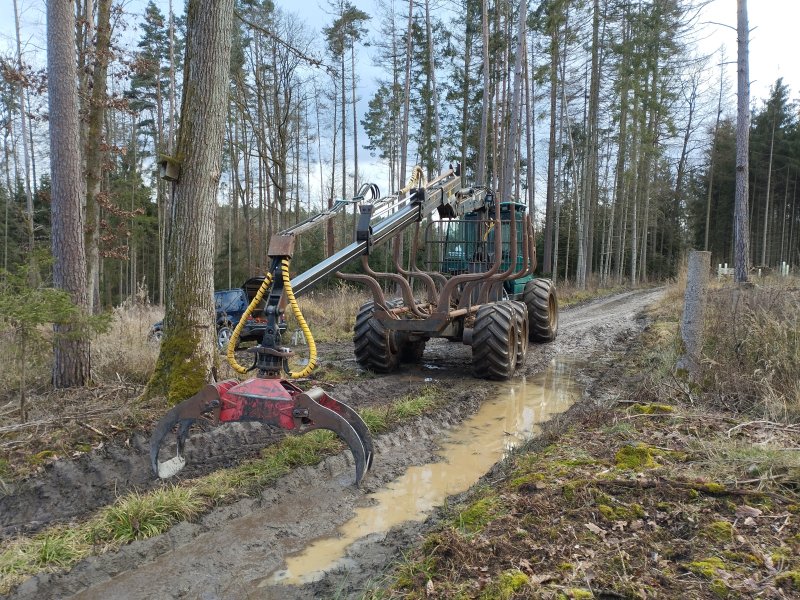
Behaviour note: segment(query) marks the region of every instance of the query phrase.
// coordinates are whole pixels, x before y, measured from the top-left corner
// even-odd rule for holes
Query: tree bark
[[[482,50],[483,72],[483,88],[481,122],[479,136],[479,146],[478,159],[475,176],[475,181],[478,186],[482,186],[486,184],[486,170],[488,123],[489,99],[490,82],[489,77],[489,36],[488,13],[488,0],[482,0]]]
[[[547,183],[545,217],[544,245],[542,270],[544,274],[554,273],[553,265],[556,259],[552,256],[554,232],[554,209],[556,166],[556,131],[557,127],[556,112],[558,77],[558,72],[560,60],[559,55],[558,21],[555,16],[551,15],[551,32],[550,53],[551,57],[550,70],[550,116]],[[555,235],[559,235],[556,230]]]
[[[500,198],[510,200],[512,196],[512,180],[514,172],[515,154],[519,137],[520,125],[519,110],[522,92],[522,69],[524,49],[524,40],[526,36],[526,10],[527,4],[526,0],[520,0],[519,11],[519,16],[512,97],[505,146],[506,154],[503,161],[503,172],[500,187]]]
[[[736,181],[734,223],[734,255],[735,280],[738,283],[748,282],[749,268],[749,221],[748,216],[749,140],[750,117],[749,108],[749,61],[747,0],[737,0],[737,25],[738,81],[736,159]]]
[[[23,67],[21,50],[19,17],[17,0],[13,1],[15,19],[17,66],[19,70],[19,80],[16,84],[19,106],[22,142],[23,142],[24,186],[26,200],[25,223],[28,240],[29,283],[33,286],[37,285],[39,281],[39,275],[35,249],[34,220],[33,195],[32,191],[30,159],[33,147],[29,148],[28,125],[28,117],[26,113],[26,99],[22,81],[23,77]],[[9,194],[12,194],[12,190],[8,189]]]
[[[168,251],[169,260],[172,266],[167,286],[167,301],[162,344],[155,372],[148,386],[148,394],[166,393],[169,403],[178,402],[193,394],[211,378],[218,359],[215,330],[215,312],[213,300],[213,272],[216,192],[221,172],[222,145],[227,107],[233,9],[233,0],[190,0],[187,11],[187,34],[182,105],[175,157],[180,163],[180,177],[174,189],[174,218]]]
[[[66,0],[49,0],[47,4],[47,56],[51,175],[53,274],[54,286],[69,293],[78,310],[85,313],[87,306],[86,271],[82,207],[82,184],[76,64],[75,57],[75,16],[72,3]],[[83,386],[88,382],[90,375],[90,346],[88,333],[81,325],[61,324],[55,326],[53,385],[57,388]]]
[[[85,241],[87,259],[88,311],[93,314],[99,311],[100,239],[100,201],[106,151],[103,150],[103,128],[105,117],[107,71],[110,55],[110,44],[111,32],[110,28],[111,0],[99,0],[97,14],[97,38],[95,50],[95,62],[92,80],[91,98],[89,102],[88,133],[86,137],[86,212]]]

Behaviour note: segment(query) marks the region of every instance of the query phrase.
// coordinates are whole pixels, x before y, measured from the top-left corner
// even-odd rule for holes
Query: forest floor
[[[673,371],[680,297],[662,288],[616,294],[562,310],[558,340],[531,348],[510,386],[470,378],[470,348],[441,340],[429,341],[422,363],[387,376],[371,376],[356,367],[350,344],[320,344],[323,365],[305,385],[315,384],[373,419],[376,451],[374,465],[359,489],[352,485],[353,467],[349,453],[321,438],[311,459],[295,457],[265,475],[264,461],[276,458],[295,439],[253,424],[235,424],[193,434],[187,446],[187,466],[172,483],[155,481],[150,470],[146,437],[159,411],[136,403],[137,389],[120,385],[61,402],[55,414],[35,415],[24,429],[4,430],[0,499],[0,592],[11,598],[553,598],[800,597],[799,428],[720,405],[704,406],[695,385]],[[569,388],[574,404],[545,423],[539,434],[478,473],[469,489],[439,501],[423,516],[381,530],[376,516],[333,566],[325,566],[307,583],[290,584],[272,576],[315,540],[337,538],[354,515],[371,508],[411,469],[437,462],[445,440],[494,399],[527,382],[540,381],[555,365],[568,365],[569,384],[552,377],[549,386]],[[147,514],[131,512],[129,503],[177,491],[193,508],[150,528]],[[128,537],[108,533],[111,520],[126,506]],[[430,488],[437,483],[424,473],[418,477]]]

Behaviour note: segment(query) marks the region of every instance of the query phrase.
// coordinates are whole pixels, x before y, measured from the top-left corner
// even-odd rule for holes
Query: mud
[[[430,523],[404,523],[385,533],[367,535],[348,549],[345,564],[315,583],[296,586],[254,587],[271,573],[282,568],[286,557],[305,548],[312,539],[331,535],[359,509],[369,503],[369,496],[413,466],[432,461],[444,430],[453,428],[476,411],[484,398],[496,396],[493,384],[464,377],[470,370],[471,352],[467,346],[438,339],[428,343],[422,365],[393,375],[336,386],[330,393],[358,408],[404,396],[431,382],[439,383],[451,399],[445,408],[376,440],[376,461],[361,490],[352,486],[353,466],[348,453],[333,457],[314,467],[298,469],[255,498],[217,509],[195,523],[183,523],[162,536],[129,545],[117,552],[87,559],[66,574],[42,574],[27,581],[10,596],[14,598],[111,598],[271,598],[358,597]],[[128,489],[147,489],[155,485],[148,471],[145,438],[133,437],[127,445],[111,446],[73,462],[59,461],[41,476],[23,483],[0,500],[0,522],[4,533],[33,529],[44,523],[67,521],[106,503]],[[662,293],[660,289],[621,294],[562,311],[559,336],[555,343],[531,347],[525,365],[517,374],[529,376],[542,372],[553,358],[586,359],[593,355],[601,357],[604,350],[625,348],[646,324],[640,312]],[[236,462],[278,439],[275,433],[256,424],[223,427],[215,432],[195,435],[187,446],[187,468],[184,476],[193,476]],[[595,365],[575,374],[589,391],[604,372]],[[347,368],[356,366],[352,359],[337,352],[337,361]]]

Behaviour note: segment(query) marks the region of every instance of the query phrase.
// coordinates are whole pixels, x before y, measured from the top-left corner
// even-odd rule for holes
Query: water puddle
[[[287,558],[286,568],[261,581],[259,587],[281,584],[303,584],[322,578],[327,570],[347,564],[344,551],[353,543],[364,536],[386,532],[404,521],[423,521],[432,509],[443,504],[447,496],[467,490],[495,463],[521,442],[535,434],[539,423],[546,421],[553,415],[567,410],[582,391],[570,376],[580,365],[556,359],[542,375],[499,384],[497,399],[485,402],[478,412],[448,434],[442,444],[439,462],[409,468],[402,476],[369,497],[371,505],[357,509],[354,517],[340,528],[337,536],[317,540],[300,553]]]

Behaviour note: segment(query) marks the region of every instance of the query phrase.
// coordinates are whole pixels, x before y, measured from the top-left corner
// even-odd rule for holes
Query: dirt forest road
[[[377,401],[390,401],[432,383],[447,391],[448,403],[432,415],[427,415],[376,439],[375,464],[359,490],[352,485],[353,461],[347,452],[327,459],[317,466],[297,469],[255,498],[247,498],[212,511],[194,523],[182,523],[165,534],[83,561],[66,574],[41,574],[22,584],[9,598],[152,599],[195,598],[206,599],[283,598],[359,598],[431,524],[406,522],[385,533],[367,535],[347,549],[345,561],[316,582],[293,586],[273,583],[269,575],[284,568],[286,557],[303,549],[315,538],[336,535],[337,528],[351,518],[356,508],[369,503],[368,495],[388,485],[411,466],[433,461],[443,434],[476,411],[483,401],[497,395],[497,385],[469,377],[471,355],[469,347],[436,339],[428,343],[422,365],[408,368],[396,374],[340,384],[330,394],[358,408]],[[554,358],[582,361],[628,347],[647,324],[641,312],[663,294],[663,288],[617,294],[562,311],[558,339],[552,344],[531,347],[517,377],[540,374]],[[212,448],[202,449],[197,439],[189,442],[188,461],[202,461],[205,456],[213,457],[221,465],[230,460],[220,448],[232,448],[239,439],[267,443],[252,432],[225,433],[219,428]],[[592,383],[604,377],[598,361],[592,360],[573,375],[584,388],[583,401],[591,401]],[[353,368],[352,348],[340,346],[321,349],[322,359]],[[133,443],[127,460],[115,459],[119,469],[147,469],[147,456]],[[103,473],[112,487],[116,476],[111,466]],[[52,483],[49,496],[58,497],[57,483]],[[82,499],[71,497],[68,502],[75,503]],[[94,492],[103,493],[99,484]]]

